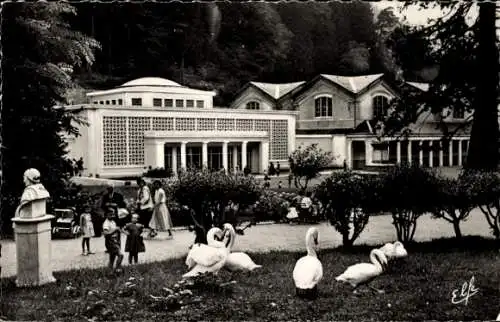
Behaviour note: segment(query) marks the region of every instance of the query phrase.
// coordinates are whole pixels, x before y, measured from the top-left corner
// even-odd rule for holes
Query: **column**
[[[366,141],[365,139],[365,164],[368,165],[372,165],[373,161],[373,147],[371,143],[371,140],[367,139]]]
[[[269,162],[269,142],[265,141],[262,141],[260,145],[260,161],[261,159],[260,166],[260,172],[262,173],[265,171],[267,171]]]
[[[187,143],[188,142],[185,141],[181,142],[181,152],[180,150],[181,156],[181,169],[186,170],[186,147]]]
[[[444,163],[443,160],[444,156],[443,147],[442,141],[440,141],[439,144],[440,144],[439,155],[439,167],[443,167]]]
[[[228,141],[224,141],[223,143],[222,150],[222,157],[223,167],[226,172],[228,169]]]
[[[462,166],[462,140],[458,140],[458,166]]]
[[[420,140],[419,143],[419,165],[422,166],[423,164],[423,149],[422,151],[423,145],[423,141]]]
[[[242,144],[241,162],[241,170],[243,171],[247,165],[247,147],[248,141],[243,141]]]
[[[232,164],[233,170],[235,173],[237,168],[238,162],[238,153],[237,145],[234,145],[233,147],[232,156],[233,166]]]
[[[450,140],[449,143],[449,165],[447,166],[453,166],[453,140]]]
[[[408,164],[411,165],[412,163],[412,141],[408,140],[408,145],[407,154]]]
[[[176,173],[177,175],[177,146],[174,146],[170,149],[172,149],[172,170],[175,176]]]
[[[346,158],[345,163],[346,161],[347,167],[348,169],[352,169],[353,166],[352,161],[352,142],[351,140],[347,140],[346,149]]]
[[[208,167],[208,141],[204,141],[203,143],[202,141],[202,167],[207,169]]]
[[[398,139],[396,147],[396,155],[397,161],[396,159],[397,164],[400,164],[401,162],[401,143]]]
[[[432,151],[433,145],[433,141],[431,141],[433,140],[429,141],[429,167],[433,167],[433,149]]]

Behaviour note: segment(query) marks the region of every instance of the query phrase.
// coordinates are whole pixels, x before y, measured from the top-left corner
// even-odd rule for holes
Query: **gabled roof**
[[[428,91],[430,86],[429,85],[428,83],[410,82],[405,82],[408,84],[416,88],[426,92],[427,91]]]
[[[384,74],[378,74],[359,76],[341,76],[324,74],[320,74],[320,76],[329,80],[339,85],[354,94],[358,94],[359,93],[371,84],[382,77]]]
[[[287,83],[278,83],[280,84],[273,83],[253,82],[253,81],[249,83],[256,87],[276,100],[279,99],[300,86],[306,82],[303,81],[299,82]]]

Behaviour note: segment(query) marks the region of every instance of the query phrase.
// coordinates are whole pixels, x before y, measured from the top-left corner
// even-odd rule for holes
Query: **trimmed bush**
[[[470,173],[462,172],[458,178],[439,178],[439,192],[435,209],[432,213],[433,217],[445,220],[453,225],[454,231],[457,238],[462,238],[460,223],[467,220],[474,206],[473,194],[475,182],[475,176],[471,175]]]
[[[161,168],[152,168],[154,169],[149,169],[145,172],[143,174],[144,177],[155,178],[167,178],[172,176],[174,174],[173,173],[172,169],[168,168],[169,169]]]
[[[177,179],[165,188],[181,206],[187,206],[196,231],[196,242],[201,242],[206,243],[206,232],[214,225],[222,225],[225,219],[224,216],[225,210],[230,201],[234,203],[241,209],[254,204],[259,198],[261,194],[261,189],[256,181],[251,176],[229,175],[223,172],[210,172],[206,170],[196,171],[191,170],[180,172]]]
[[[328,166],[333,159],[331,152],[326,152],[319,148],[317,144],[313,144],[303,148],[300,146],[289,156],[290,170],[293,174],[295,187],[300,189],[300,193],[304,193],[306,191],[309,181],[319,176],[321,170]]]
[[[426,213],[432,213],[438,204],[439,196],[439,178],[433,170],[420,167],[417,165],[404,164],[395,166],[381,177],[381,199],[380,210],[389,211],[392,215],[394,227],[395,226],[398,240],[404,242],[409,242],[413,240],[416,228],[418,218]]]
[[[298,195],[291,193],[285,193],[277,192],[270,190],[264,190],[258,201],[256,203],[253,208],[255,215],[255,222],[271,220],[279,222],[281,221],[287,216],[288,210],[292,203],[294,198]]]
[[[355,174],[350,171],[344,171],[342,172],[335,172],[316,187],[315,194],[315,198],[321,202],[322,206],[322,216],[326,217],[336,230],[343,236],[343,247],[351,247],[368,223],[370,214],[377,211],[380,207],[378,202],[379,180],[378,176],[363,176]]]
[[[490,227],[494,237],[500,241],[500,178],[497,172],[470,171],[466,172],[470,182],[469,186],[472,202],[474,206],[479,208],[483,213]]]

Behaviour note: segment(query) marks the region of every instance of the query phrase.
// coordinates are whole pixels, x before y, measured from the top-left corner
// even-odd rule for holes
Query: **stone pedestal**
[[[16,286],[21,287],[38,286],[56,281],[52,274],[51,257],[51,220],[55,217],[51,215],[45,215],[32,218],[23,218],[17,217],[13,218],[16,245],[17,265],[17,273]],[[41,206],[39,204],[34,207]]]

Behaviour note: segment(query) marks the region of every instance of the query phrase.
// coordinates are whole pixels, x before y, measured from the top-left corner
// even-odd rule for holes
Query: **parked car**
[[[80,235],[79,216],[73,208],[69,208],[65,209],[54,209],[54,214],[55,218],[53,223],[52,232],[52,237],[67,237],[76,238]]]

